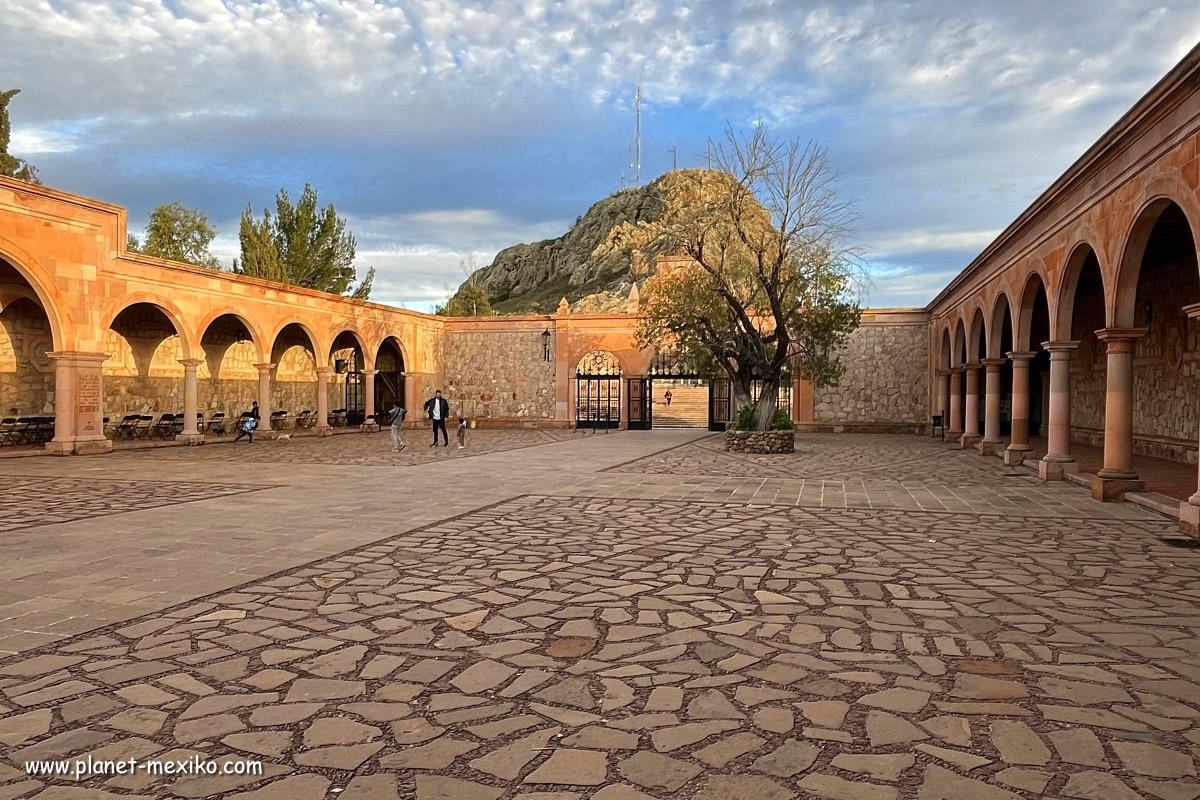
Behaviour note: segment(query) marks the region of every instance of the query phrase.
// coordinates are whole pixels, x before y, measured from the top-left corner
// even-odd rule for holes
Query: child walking
[[[465,418],[460,417],[456,435],[458,442],[458,449],[465,449],[465,441],[467,426]]]

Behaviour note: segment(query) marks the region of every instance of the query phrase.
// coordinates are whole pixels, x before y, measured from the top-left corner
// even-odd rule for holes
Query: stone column
[[[55,360],[55,387],[54,391],[55,435],[45,446],[47,451],[62,455],[100,453],[112,450],[112,442],[105,437],[103,419],[102,365],[109,354],[72,351],[60,351],[47,354]]]
[[[1110,328],[1097,331],[1097,337],[1106,343],[1107,357],[1107,372],[1104,438],[1104,466],[1092,480],[1092,494],[1095,499],[1105,501],[1120,500],[1127,491],[1143,491],[1145,486],[1132,467],[1133,445],[1133,358],[1136,342],[1146,332],[1145,328],[1129,329]]]
[[[371,369],[362,371],[365,378],[364,419],[363,430],[377,430],[374,416],[376,412],[375,405],[375,380],[378,370]]]
[[[271,372],[276,365],[272,363],[261,363],[253,365],[257,368],[259,375],[259,394],[258,398],[260,417],[259,430],[269,430],[269,423],[271,408]]]
[[[1013,365],[1011,424],[1010,445],[1006,448],[1004,459],[1007,465],[1018,465],[1022,463],[1026,455],[1031,449],[1029,442],[1029,373],[1030,363],[1036,354],[1032,352],[1010,352],[1006,354]]]
[[[966,378],[966,400],[964,412],[964,432],[960,439],[960,446],[964,449],[972,447],[980,440],[978,426],[979,390],[979,375],[980,365],[976,363],[965,364]]]
[[[962,435],[963,430],[962,411],[962,399],[961,394],[964,369],[960,368],[953,368],[949,370],[950,375],[949,382],[950,389],[949,404],[949,427],[946,435],[953,440]]]
[[[1004,358],[986,359],[982,362],[986,372],[984,437],[977,445],[978,451],[983,455],[996,455],[1002,446],[1004,441],[1000,438],[1001,369],[1005,362]]]
[[[947,369],[940,369],[936,371],[937,381],[937,396],[935,402],[935,413],[942,416],[943,420],[943,425],[947,424],[946,416],[949,410],[949,382],[950,371]]]
[[[198,412],[197,368],[204,361],[201,359],[180,359],[179,362],[184,368],[184,424],[182,432],[174,438],[188,444],[203,444],[203,433],[198,429],[196,416]]]
[[[329,423],[328,380],[332,370],[329,366],[319,366],[315,369],[317,376],[317,421],[315,429],[318,434],[324,436],[332,434],[332,429]]]
[[[1039,477],[1044,480],[1061,480],[1064,473],[1076,473],[1079,467],[1070,452],[1070,366],[1072,355],[1079,345],[1078,341],[1044,342],[1042,347],[1050,353],[1048,444],[1047,453],[1039,463]]]
[[[1187,501],[1180,504],[1179,515],[1180,530],[1192,536],[1200,536],[1200,485],[1197,491]],[[1194,304],[1182,308],[1186,315],[1190,318],[1200,317],[1200,304]]]

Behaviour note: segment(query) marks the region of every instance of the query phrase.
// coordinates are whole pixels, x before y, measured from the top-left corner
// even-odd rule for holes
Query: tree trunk
[[[757,430],[766,431],[773,429],[776,411],[778,406],[779,386],[779,377],[763,378],[757,406]]]

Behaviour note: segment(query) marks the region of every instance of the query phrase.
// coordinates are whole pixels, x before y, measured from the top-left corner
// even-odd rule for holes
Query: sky
[[[204,211],[219,231],[213,250],[227,266],[237,254],[237,220],[248,204],[259,214],[283,187],[296,197],[307,181],[345,217],[358,240],[357,266],[378,268],[373,300],[427,311],[463,280],[463,262],[487,263],[504,246],[559,236],[593,203],[619,188],[629,172],[635,86],[643,85],[642,181],[673,168],[702,165],[707,138],[764,124],[774,137],[815,141],[826,149],[860,215],[856,233],[872,277],[864,300],[872,307],[922,306],[1200,40],[1195,0],[1038,0],[805,1],[801,0],[398,0],[0,0],[0,88],[23,89],[12,103],[12,152],[33,162],[47,185],[125,206],[136,232],[156,204],[177,201]]]

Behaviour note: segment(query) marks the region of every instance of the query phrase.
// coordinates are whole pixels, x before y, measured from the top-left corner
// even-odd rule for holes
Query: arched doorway
[[[330,417],[335,420],[344,420],[347,425],[362,425],[366,411],[366,377],[363,373],[368,367],[361,342],[354,332],[344,329],[334,339],[329,356],[334,372],[331,388],[332,395]]]
[[[208,416],[219,411],[228,420],[235,418],[242,412],[250,408],[252,401],[258,399],[258,365],[261,361],[259,345],[246,322],[235,314],[227,313],[214,318],[200,334],[200,344],[205,360],[198,368],[197,373],[199,412]]]
[[[395,337],[387,337],[380,345],[375,358],[376,374],[374,384],[375,401],[373,406],[377,412],[389,410],[394,402],[399,401],[402,407],[405,403],[405,379],[404,372],[405,366],[402,351]]]
[[[613,353],[602,350],[594,350],[585,354],[576,365],[576,428],[619,428],[621,405],[621,368],[619,360]]]
[[[49,354],[53,351],[53,335],[49,317],[33,287],[16,268],[0,259],[0,421],[0,446],[31,446],[44,443],[54,435],[54,415],[55,364]]]
[[[270,364],[274,364],[271,387],[271,408],[288,412],[288,416],[299,421],[306,426],[310,425],[318,406],[316,369],[318,362],[316,343],[310,331],[298,323],[289,323],[279,330],[271,346]],[[317,424],[325,424],[318,419]],[[269,423],[264,420],[264,426]]]
[[[1179,464],[1194,457],[1197,431],[1200,427],[1200,402],[1195,387],[1200,365],[1194,352],[1200,329],[1197,319],[1189,317],[1184,308],[1200,302],[1200,276],[1197,272],[1197,254],[1192,225],[1180,205],[1162,198],[1144,208],[1133,226],[1118,274],[1112,326],[1103,333],[1106,349],[1104,468],[1098,473],[1101,483],[1093,485],[1093,493],[1108,499],[1141,486],[1141,472],[1133,465],[1133,455],[1157,456],[1164,460],[1145,464],[1156,472],[1157,490],[1180,496],[1195,484],[1194,467]]]
[[[993,310],[991,327],[989,333],[990,344],[987,350],[989,358],[1003,361],[999,366],[999,395],[1000,399],[999,420],[999,435],[1008,437],[1011,433],[1012,393],[1012,363],[1006,355],[1014,349],[1012,318],[1012,311],[1006,294],[1001,293],[997,298]]]
[[[114,318],[105,334],[104,349],[109,355],[103,366],[104,408],[110,409],[114,418],[127,415],[182,414],[184,406],[184,367],[179,361],[187,357],[188,347],[176,324],[162,306],[150,301],[134,302],[122,309]]]

